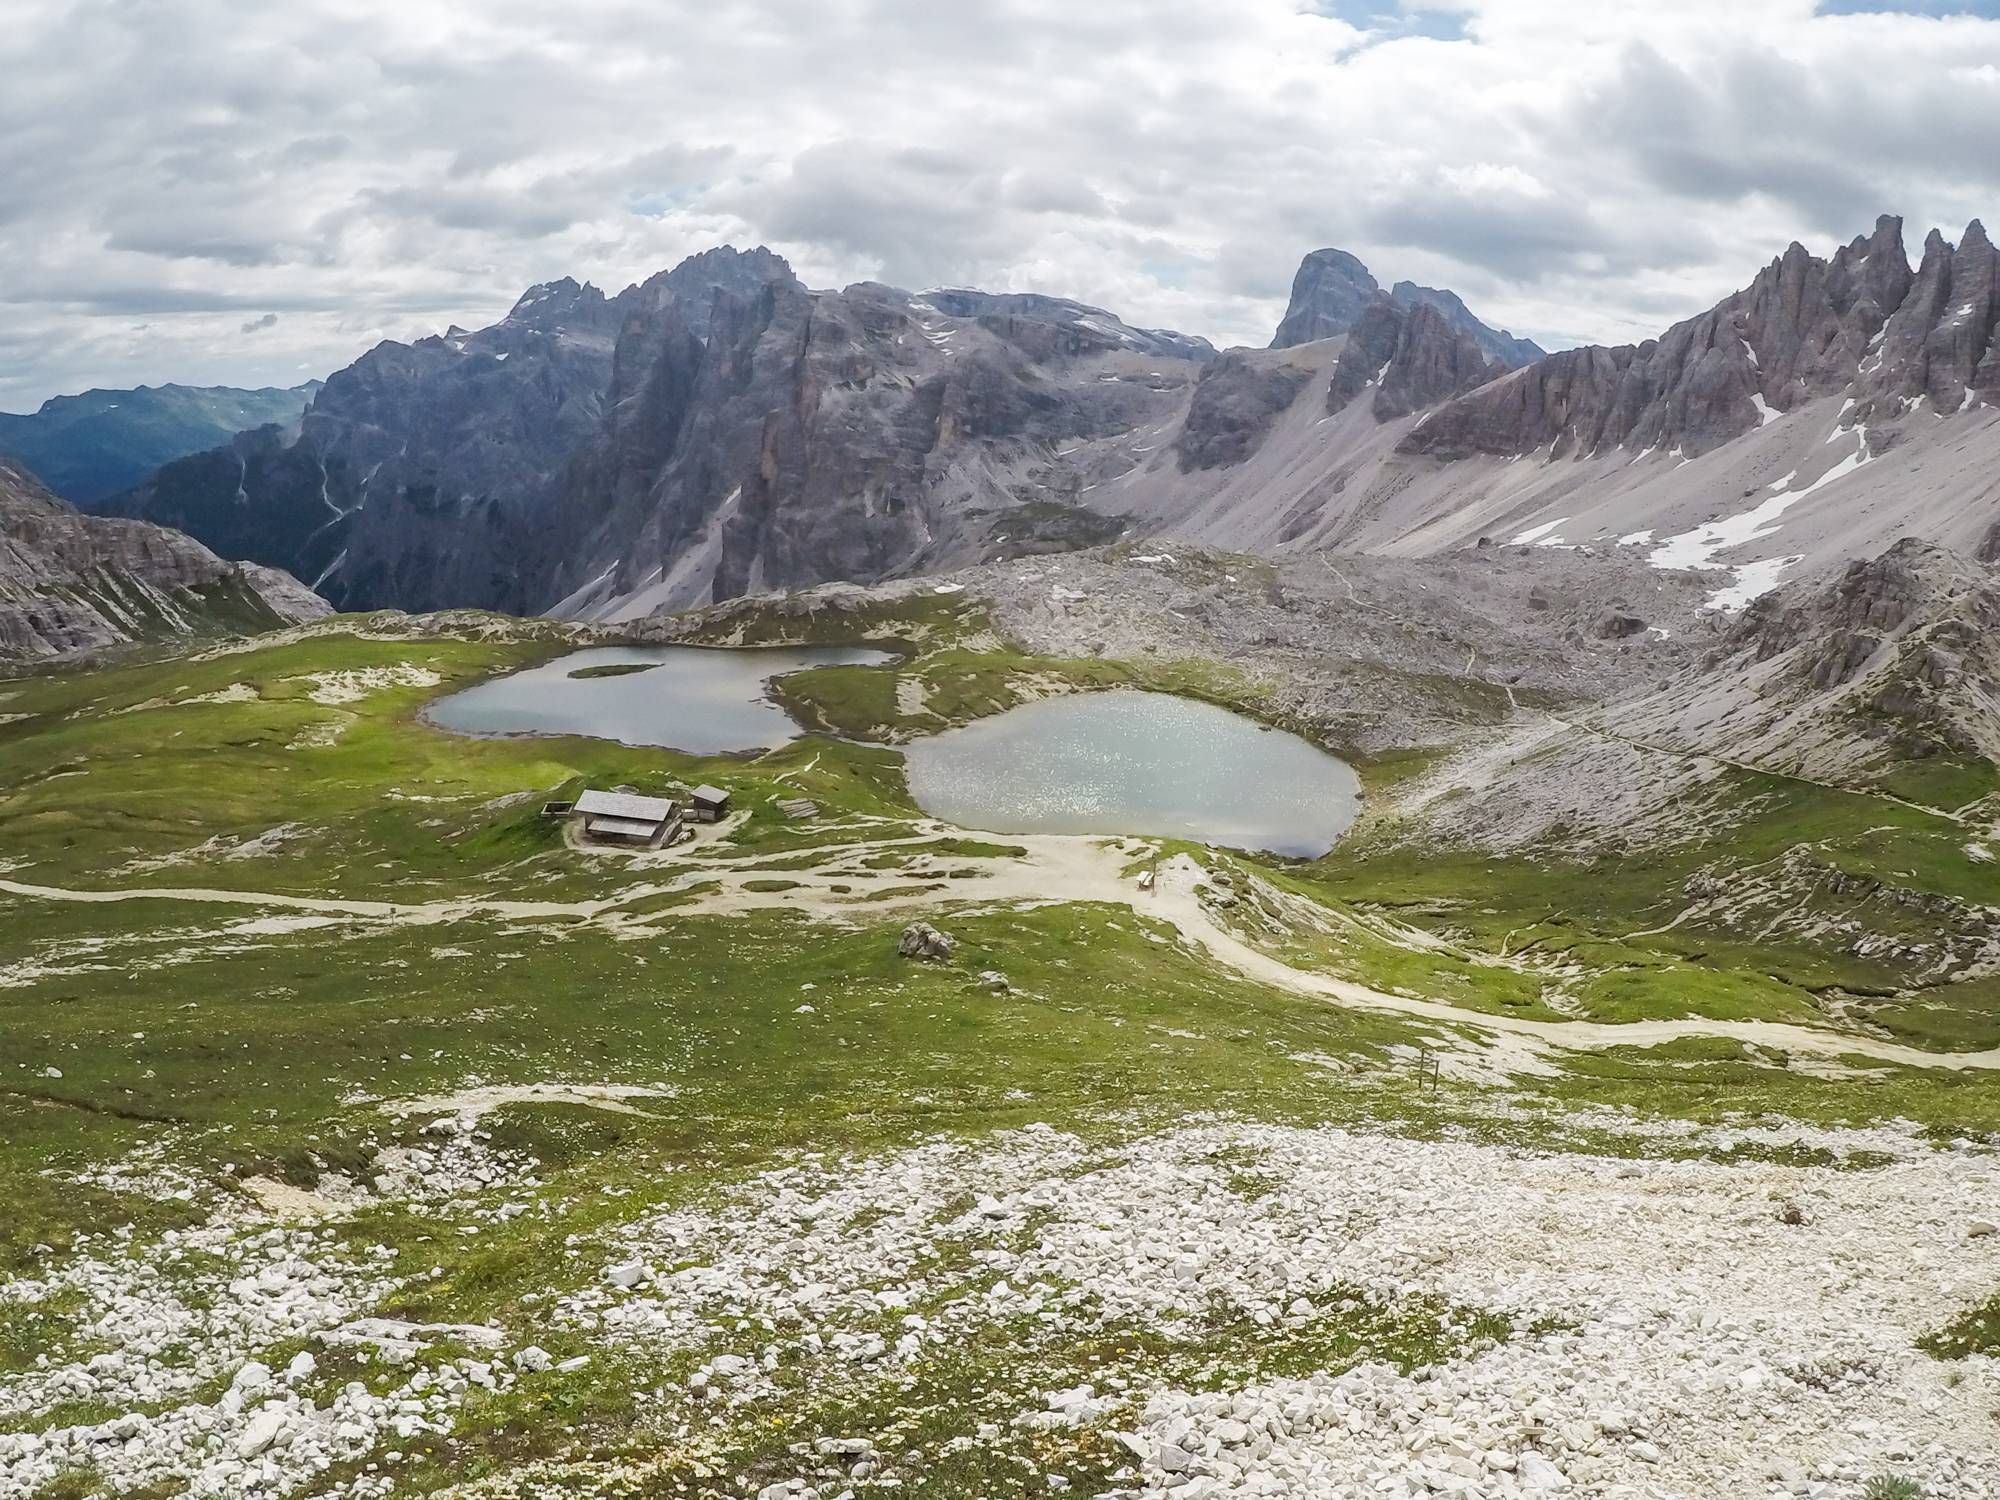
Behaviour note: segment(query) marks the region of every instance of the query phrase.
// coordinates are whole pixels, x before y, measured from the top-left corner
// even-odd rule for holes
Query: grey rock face
[[[1878,364],[1863,371],[1862,387],[1864,420],[1888,420],[1901,415],[1908,404],[1923,398],[1939,414],[1954,414],[1967,404],[1969,390],[2000,387],[2000,373],[1986,357],[1993,344],[2000,304],[1996,304],[1996,284],[2000,284],[2000,255],[1991,244],[1980,221],[1973,220],[1955,250],[1934,230],[1926,241],[1923,259],[1910,292],[1888,321]]]
[[[775,254],[724,249],[704,253],[613,298],[567,280],[531,289],[499,325],[376,349],[326,382],[293,442],[274,427],[238,435],[229,445],[176,462],[107,508],[180,526],[216,546],[300,573],[343,607],[547,609],[584,589],[616,594],[651,579],[684,602],[847,577],[868,580],[929,562],[1093,544],[1118,536],[1124,525],[1074,503],[1108,456],[1077,446],[1113,441],[1172,409],[1214,350],[1199,338],[1129,327],[1102,310],[1055,298],[949,289],[918,296],[874,285],[810,294]]]
[[[1257,449],[1278,416],[1291,405],[1310,374],[1268,351],[1229,350],[1204,369],[1176,444],[1181,472],[1222,467],[1240,462]]]
[[[603,608],[674,608],[840,579],[871,581],[928,567],[1109,540],[1123,526],[1076,503],[1078,493],[1106,467],[1129,468],[1117,444],[1173,413],[1212,349],[1203,341],[1125,326],[1109,313],[1059,299],[946,290],[916,295],[866,282],[833,294],[772,282],[754,297],[718,299],[705,345],[669,319],[626,326],[607,418],[576,465],[555,521],[577,539],[544,592],[568,614]]]
[[[185,634],[215,634],[269,629],[325,615],[330,607],[289,576],[256,566],[228,563],[186,535],[140,522],[82,515],[15,466],[0,461],[0,658],[42,657]]]
[[[1290,304],[1269,348],[1282,349],[1350,332],[1382,291],[1364,264],[1348,252],[1328,248],[1308,253],[1295,277]],[[1473,315],[1456,293],[1402,280],[1386,294],[1390,301],[1407,310],[1423,304],[1434,308],[1451,328],[1470,337],[1489,360],[1516,369],[1542,357],[1545,351],[1533,343],[1490,328]]]
[[[1356,257],[1339,249],[1329,248],[1309,252],[1296,273],[1289,306],[1270,347],[1277,350],[1338,335],[1347,331],[1380,288],[1375,279]]]
[[[1326,405],[1329,414],[1338,412],[1371,387],[1375,390],[1371,410],[1377,421],[1388,421],[1425,408],[1486,383],[1505,372],[1505,365],[1489,358],[1475,337],[1452,326],[1437,307],[1428,303],[1405,304],[1378,293],[1351,329],[1329,383]]]

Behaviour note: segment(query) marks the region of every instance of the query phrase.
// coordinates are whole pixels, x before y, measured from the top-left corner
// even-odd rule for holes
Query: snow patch
[[[1571,518],[1563,517],[1522,532],[1511,539],[1511,545],[1528,545],[1542,542],[1545,538],[1552,542],[1559,542],[1559,538],[1552,535]]]

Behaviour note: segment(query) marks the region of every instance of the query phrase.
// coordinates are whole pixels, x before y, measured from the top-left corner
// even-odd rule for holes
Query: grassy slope
[[[406,1313],[523,1322],[522,1290],[569,1284],[597,1260],[567,1254],[639,1212],[806,1148],[838,1153],[1041,1119],[1105,1138],[1209,1108],[1297,1120],[1401,1119],[1409,1130],[1464,1129],[1541,1146],[1572,1140],[1557,1119],[1495,1118],[1451,1091],[1424,1092],[1408,1062],[1437,1028],[1301,1001],[1234,980],[1126,911],[1074,905],[980,911],[963,902],[937,916],[964,944],[949,966],[896,959],[897,920],[833,928],[778,913],[681,919],[638,941],[566,920],[471,918],[423,928],[354,920],[259,931],[257,909],[147,900],[87,906],[0,896],[0,1263],[131,1221],[141,1235],[195,1217],[236,1167],[309,1181],[322,1166],[365,1174],[372,1151],[416,1136],[374,1102],[480,1084],[568,1081],[665,1087],[643,1118],[523,1104],[497,1117],[495,1135],[541,1158],[559,1216],[522,1219],[468,1243],[425,1214],[371,1209],[354,1232],[420,1254],[445,1272]],[[894,751],[815,738],[749,763],[574,739],[466,740],[427,728],[420,705],[478,676],[548,658],[559,644],[494,640],[373,640],[336,632],[238,654],[1,684],[0,769],[0,848],[16,881],[97,888],[196,885],[413,903],[463,895],[571,901],[631,892],[623,866],[567,851],[537,805],[556,788],[627,781],[650,792],[712,779],[753,811],[726,851],[783,870],[853,832],[783,820],[769,800],[798,792],[893,837],[913,820]],[[1480,1009],[1553,1017],[1546,986],[1596,1014],[1805,1014],[1804,983],[1872,977],[1802,952],[1676,932],[1630,937],[1673,916],[1679,884],[1724,845],[1608,868],[1469,860],[1232,861],[1355,920],[1336,939],[1278,920],[1245,933],[1297,960]],[[1704,1117],[1770,1109],[1818,1119],[1920,1118],[1945,1135],[1993,1129],[2000,1099],[1984,1077],[1876,1068],[1859,1084],[1790,1073],[1725,1042],[1575,1059],[1561,1077],[1523,1081],[1556,1111],[1586,1099]],[[1923,815],[1799,791],[1726,845],[1748,861],[1811,835],[1897,872],[1934,858]],[[1005,703],[1028,671],[1099,682],[1123,668],[968,653],[978,621],[927,603],[915,629],[933,708],[967,717]],[[435,1471],[437,1482],[511,1453],[610,1439],[628,1415],[627,1373],[580,1376],[560,1408],[494,1411],[492,1431]],[[72,1174],[156,1149],[191,1172],[192,1204],[77,1184]],[[310,702],[311,674],[411,666],[439,674],[439,685],[386,687],[338,707]],[[896,670],[795,679],[843,717],[893,708]],[[1368,924],[1373,906],[1452,934],[1458,951],[1416,952]],[[0,1328],[0,1358],[27,1360],[52,1332]],[[971,982],[986,967],[1006,972],[1020,993],[996,999]],[[257,699],[174,706],[248,683]],[[244,855],[244,843],[282,824],[297,834]],[[1491,963],[1503,943],[1551,970]],[[159,869],[121,866],[210,847]]]

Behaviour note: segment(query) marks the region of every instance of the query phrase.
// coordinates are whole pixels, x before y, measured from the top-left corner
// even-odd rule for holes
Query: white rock
[[[530,1345],[516,1352],[512,1360],[517,1369],[533,1372],[549,1370],[553,1363],[552,1357],[537,1345]]]
[[[628,1289],[637,1286],[646,1276],[646,1265],[638,1260],[611,1266],[606,1272],[606,1279],[616,1286]]]
[[[1993,1221],[1985,1219],[1975,1218],[1968,1223],[1967,1231],[1968,1237],[1976,1238],[1990,1236],[2000,1232],[2000,1225],[1996,1225]]]
[[[272,1372],[269,1366],[261,1362],[252,1360],[239,1369],[232,1382],[232,1390],[243,1393],[249,1393],[264,1389],[271,1384]]]
[[[1551,1461],[1539,1453],[1525,1451],[1517,1459],[1515,1473],[1519,1484],[1526,1489],[1554,1492],[1568,1490],[1571,1481]]]
[[[285,1369],[284,1379],[289,1384],[296,1384],[308,1378],[316,1372],[316,1358],[310,1351],[302,1351],[293,1357]]]
[[[239,1458],[249,1459],[260,1454],[270,1447],[290,1419],[291,1413],[283,1406],[267,1407],[256,1414],[235,1442],[234,1451]]]

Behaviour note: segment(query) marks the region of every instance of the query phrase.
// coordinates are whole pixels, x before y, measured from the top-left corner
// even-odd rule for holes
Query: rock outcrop
[[[1311,370],[1288,360],[1282,350],[1262,351],[1235,348],[1222,354],[1203,371],[1175,444],[1181,472],[1222,467],[1240,463],[1257,449],[1279,415],[1289,407],[1311,375]]]
[[[954,937],[923,922],[915,922],[906,927],[899,938],[898,952],[901,957],[932,961],[949,961],[958,946]]]
[[[1378,422],[1395,420],[1482,385],[1506,372],[1506,365],[1489,358],[1475,336],[1453,326],[1439,308],[1428,302],[1400,303],[1380,293],[1365,308],[1350,331],[1327,388],[1327,414],[1339,413],[1365,390],[1375,389],[1370,410]]]
[[[142,522],[83,515],[16,466],[0,461],[0,658],[38,658],[172,636],[255,632],[324,616],[331,608],[290,576],[257,565],[226,562],[186,535]]]
[[[1757,598],[1703,666],[1656,693],[1606,711],[1602,723],[1652,744],[1694,753],[1718,754],[1771,770],[1845,784],[1910,761],[1949,757],[2000,761],[2000,581],[1989,568],[1959,554],[1911,537],[1872,559],[1855,560],[1830,582],[1805,581]]]
[[[1394,301],[1407,307],[1426,304],[1438,310],[1452,328],[1471,337],[1488,358],[1510,369],[1519,368],[1545,356],[1546,351],[1530,340],[1515,338],[1509,331],[1492,329],[1475,317],[1456,293],[1449,290],[1419,286],[1406,280],[1395,284],[1388,293]]]

